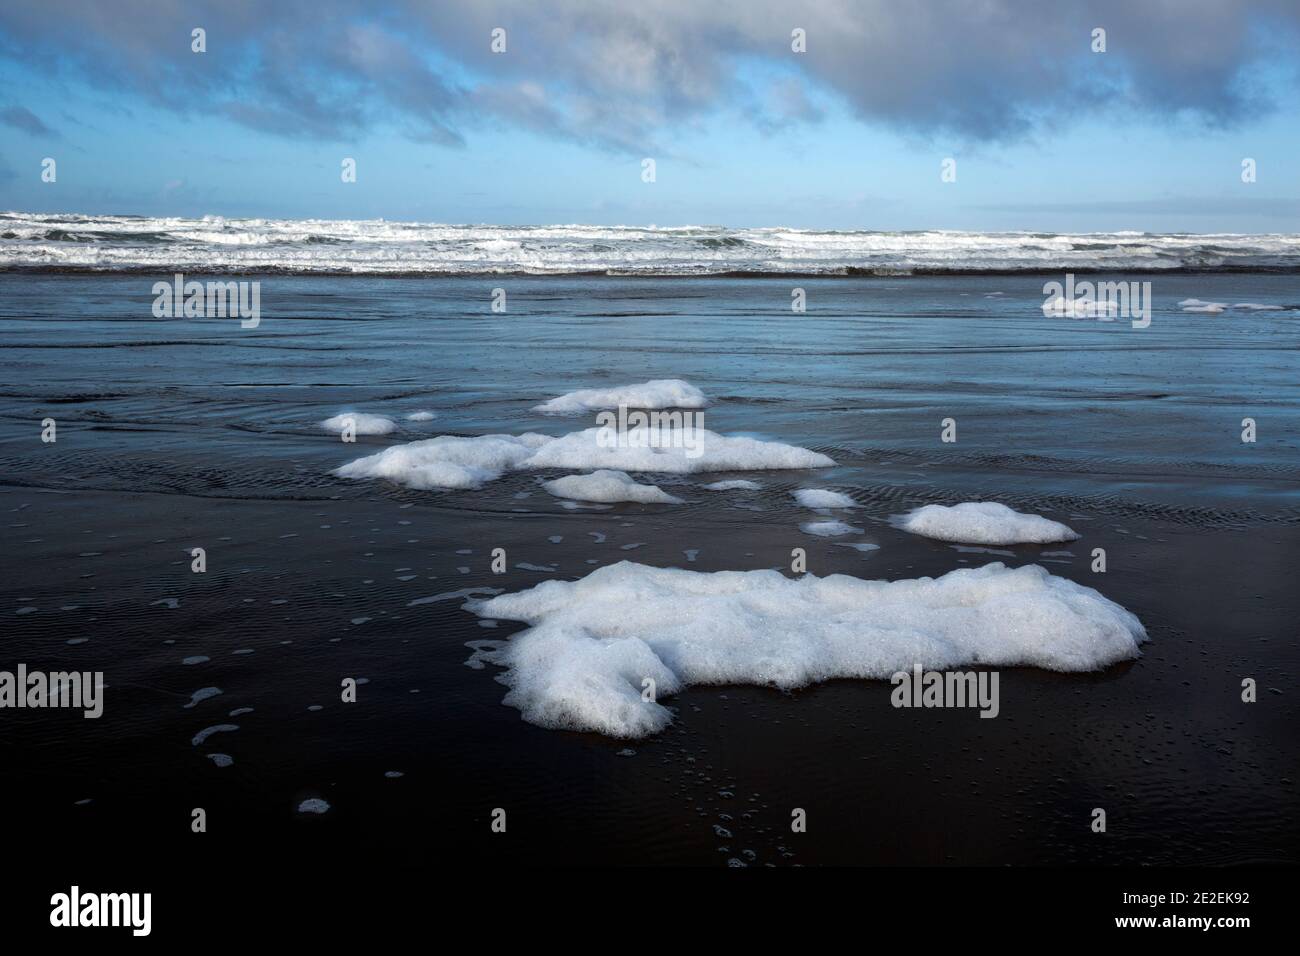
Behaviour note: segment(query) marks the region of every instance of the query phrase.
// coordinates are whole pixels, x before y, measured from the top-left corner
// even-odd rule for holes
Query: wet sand
[[[390,496],[327,502],[261,502],[102,493],[66,495],[7,489],[0,500],[44,540],[21,540],[5,586],[37,608],[7,642],[17,660],[107,673],[106,717],[90,722],[74,712],[20,712],[6,748],[25,785],[5,797],[44,824],[33,829],[42,844],[169,847],[191,804],[206,807],[228,863],[267,840],[326,855],[336,841],[417,864],[429,854],[533,862],[1049,863],[1090,862],[1224,863],[1295,860],[1294,696],[1269,691],[1289,687],[1297,665],[1295,644],[1269,630],[1276,615],[1300,612],[1288,562],[1300,545],[1296,527],[1206,531],[1132,519],[1087,524],[1088,542],[1119,556],[1101,589],[1144,619],[1152,636],[1141,661],[1092,675],[1003,670],[1000,717],[982,721],[974,711],[895,711],[885,682],[839,681],[786,694],[754,687],[692,688],[671,700],[678,720],[660,736],[631,742],[531,726],[504,705],[491,669],[470,670],[467,643],[520,629],[509,621],[487,629],[455,599],[411,607],[412,600],[468,587],[527,587],[548,575],[520,570],[491,575],[487,551],[504,546],[513,563],[554,564],[564,578],[625,558],[656,565],[686,564],[678,544],[697,546],[696,570],[772,567],[803,545],[815,570],[889,579],[937,574],[990,560],[868,522],[882,550],[864,554],[800,534],[788,515],[747,512],[742,522],[696,518],[685,532],[670,510],[636,505],[549,517],[459,513]],[[1078,547],[1051,572],[1094,585]],[[495,806],[508,809],[510,840],[492,841],[487,818]],[[1086,828],[1092,807],[1107,807],[1112,832],[1101,840]],[[311,795],[331,803],[326,818],[305,818],[293,809]],[[1251,707],[1238,700],[1240,675],[1256,677],[1262,701]],[[808,810],[810,830],[795,841],[786,823],[794,806]],[[207,542],[209,571],[190,573],[188,547]],[[340,702],[341,679],[366,677],[356,705]],[[195,733],[228,722],[240,727],[191,746]],[[186,709],[193,692],[210,685],[223,691]],[[1032,561],[1044,548],[1026,546],[1006,563]],[[207,753],[228,753],[234,765],[218,769]],[[1225,568],[1250,587],[1224,589]]]
[[[897,419],[935,422],[948,400],[932,381],[933,405],[903,401],[889,425],[879,403],[811,401],[796,386],[722,384],[698,373],[710,362],[722,381],[764,351],[733,332],[737,351],[689,349],[648,364],[643,353],[593,339],[578,371],[547,369],[535,397],[695,365],[683,375],[718,396],[708,426],[722,432],[756,431],[833,455],[838,467],[815,472],[645,476],[687,504],[565,510],[539,483],[564,472],[511,473],[475,492],[424,492],[330,476],[331,468],[415,434],[362,439],[354,447],[311,427],[343,394],[328,372],[288,367],[341,336],[365,343],[368,330],[299,332],[300,351],[246,353],[242,339],[195,382],[148,347],[81,349],[74,360],[32,348],[6,350],[0,514],[5,518],[5,664],[105,671],[106,714],[19,711],[6,714],[0,754],[12,782],[0,793],[0,810],[26,822],[10,839],[28,852],[103,851],[192,867],[253,868],[267,852],[323,865],[345,846],[367,864],[1234,864],[1297,861],[1296,625],[1300,555],[1294,424],[1279,426],[1255,459],[1188,424],[1245,383],[1216,349],[1198,348],[1194,367],[1223,379],[1207,390],[1174,367],[1164,381],[1122,382],[1128,371],[1096,385],[1099,395],[1140,386],[1172,397],[1141,405],[1161,446],[1116,434],[1114,404],[1080,395],[1078,409],[1045,384],[1034,402],[990,391],[960,399],[972,440],[954,450]],[[982,721],[974,710],[894,710],[885,681],[837,681],[788,693],[757,687],[693,687],[669,700],[677,720],[663,734],[630,742],[523,723],[493,671],[468,667],[472,641],[505,638],[521,628],[501,621],[494,629],[453,601],[411,602],[468,587],[510,590],[627,560],[703,571],[787,567],[791,548],[805,547],[810,570],[884,580],[938,574],[995,561],[1041,564],[1053,573],[1096,588],[1140,617],[1151,638],[1142,658],[1097,674],[1056,674],[1032,669],[1002,669],[1000,717]],[[507,402],[521,370],[548,361],[515,349],[495,369],[478,364],[483,349],[424,351],[425,382],[373,381],[351,403],[385,412],[383,394],[405,407],[437,408],[427,434],[537,428],[529,401]],[[928,503],[987,497],[1070,524],[1085,536],[1072,544],[965,551],[896,530],[889,516]],[[798,529],[813,516],[790,493],[801,486],[850,493],[859,506],[850,518],[880,550],[861,553]],[[1258,368],[1283,379],[1295,367],[1293,331],[1257,349]],[[110,355],[125,371],[51,382],[48,370]],[[1023,377],[1050,379],[1053,353],[1031,352],[1016,359]],[[66,422],[58,443],[33,442],[34,420],[51,411]],[[756,479],[761,492],[707,493],[697,486],[723,477]],[[186,841],[191,808],[203,806],[216,840]],[[947,355],[951,380],[980,380],[979,360]],[[825,358],[837,375],[876,375],[868,359]],[[1273,388],[1261,417],[1281,422],[1292,393]],[[364,677],[356,704],[340,702],[340,681]],[[900,384],[924,360],[890,355]],[[879,337],[881,328],[844,326],[843,341]],[[207,548],[208,571],[190,573],[190,548]],[[1089,832],[1090,811],[1107,809],[1109,833]],[[1253,676],[1259,703],[1240,702],[1240,679]],[[1089,571],[1089,551],[1106,548],[1109,570]],[[491,549],[505,547],[511,569],[494,575]],[[807,811],[808,833],[791,835],[793,808]],[[319,817],[295,809],[311,797],[331,807]],[[493,835],[489,815],[508,811],[508,833]],[[1240,417],[1240,401],[1223,401],[1222,418]],[[221,688],[187,708],[196,690]]]

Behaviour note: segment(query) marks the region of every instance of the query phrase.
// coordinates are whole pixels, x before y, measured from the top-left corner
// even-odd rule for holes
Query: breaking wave
[[[781,228],[737,229],[709,226],[655,227],[561,225],[545,226],[452,225],[414,222],[147,217],[0,213],[0,269],[43,271],[356,274],[363,275],[517,274],[539,275],[730,276],[997,274],[1024,272],[1300,272],[1300,234],[1236,235],[1155,234],[1131,232],[1076,234],[1023,233],[824,231]]]

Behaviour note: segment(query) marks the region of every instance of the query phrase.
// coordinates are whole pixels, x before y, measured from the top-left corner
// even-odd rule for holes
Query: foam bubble
[[[681,500],[663,491],[658,486],[639,484],[623,471],[609,470],[599,470],[586,475],[572,475],[545,482],[542,487],[553,495],[574,500],[605,503],[627,502],[680,504]]]
[[[856,507],[856,502],[848,496],[838,492],[822,489],[799,489],[794,492],[794,496],[799,504],[805,507],[815,509],[842,508],[851,508]]]
[[[345,412],[320,422],[320,427],[326,431],[341,435],[351,422],[356,435],[381,435],[388,434],[396,430],[398,426],[390,419],[383,416],[363,413]]]
[[[585,389],[571,392],[534,407],[534,411],[550,414],[568,415],[603,409],[615,409],[621,406],[639,409],[657,409],[674,408],[693,409],[706,407],[707,399],[698,388],[680,379],[665,379],[604,389]]]
[[[918,663],[928,670],[966,666],[1031,666],[1060,671],[1093,671],[1137,656],[1146,633],[1136,617],[1095,590],[1055,576],[1035,564],[1013,569],[999,563],[951,572],[939,578],[869,581],[845,575],[786,577],[775,570],[700,572],[619,562],[573,582],[552,581],[466,606],[482,617],[523,621],[531,627],[497,648],[477,651],[478,658],[507,668],[501,679],[510,688],[503,702],[520,710],[525,720],[545,727],[595,731],[618,737],[640,737],[662,730],[673,718],[666,706],[642,700],[643,679],[653,678],[660,699],[696,684],[757,684],[789,689],[837,678],[883,679]]]
[[[1021,513],[996,502],[966,502],[954,506],[928,505],[891,519],[896,526],[906,531],[937,540],[970,544],[999,545],[1034,543],[1040,544],[1076,540],[1081,536],[1065,525],[1040,516]]]

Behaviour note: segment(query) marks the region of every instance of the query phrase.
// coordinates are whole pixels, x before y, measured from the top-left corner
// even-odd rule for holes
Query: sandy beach
[[[209,320],[142,320],[149,284],[134,276],[0,276],[5,291],[0,505],[6,516],[7,653],[17,661],[105,673],[105,717],[14,711],[4,755],[24,787],[6,789],[0,801],[34,825],[11,837],[49,852],[76,846],[123,853],[135,845],[187,866],[239,868],[271,842],[298,860],[325,860],[340,840],[370,861],[530,864],[1232,864],[1296,862],[1294,703],[1294,561],[1299,549],[1294,310],[1210,318],[1177,305],[1197,292],[1235,301],[1300,302],[1291,275],[1165,276],[1150,329],[1043,316],[1039,276],[808,280],[819,311],[791,319],[782,280],[517,278],[507,315],[465,307],[491,279],[263,278],[263,321],[256,331]],[[503,702],[502,667],[475,659],[478,649],[523,634],[524,623],[475,615],[465,602],[586,576],[622,561],[702,573],[791,568],[791,549],[804,548],[810,574],[896,582],[991,565],[1036,566],[1097,591],[1142,621],[1141,656],[1088,673],[1000,666],[1000,714],[893,708],[887,680],[831,679],[788,690],[746,684],[692,685],[663,699],[671,722],[637,740],[537,725]],[[830,458],[832,467],[631,474],[679,503],[583,503],[551,495],[543,485],[573,469],[518,467],[472,488],[430,488],[334,474],[349,462],[438,435],[564,435],[592,425],[593,411],[560,417],[533,409],[566,393],[666,378],[685,380],[707,397],[705,427]],[[931,540],[896,526],[911,508],[986,499],[1069,525],[1080,537],[1067,543],[983,546]],[[223,838],[196,850],[167,838],[194,793],[221,823]],[[386,416],[397,428],[346,443],[318,423],[342,413]],[[795,491],[834,490],[853,508],[809,509]],[[1094,840],[1087,814],[1107,806],[1114,840]],[[1260,421],[1260,441],[1244,446],[1238,422],[1249,411]],[[492,840],[492,809],[508,809],[511,840]],[[804,526],[842,518],[853,532],[823,537]],[[943,444],[939,424],[953,410],[959,440]],[[1258,681],[1260,703],[1241,703],[1243,676]],[[40,420],[58,419],[58,442],[40,443]],[[808,831],[792,839],[791,808],[806,810]],[[340,701],[342,679],[358,679],[357,704]],[[757,489],[706,490],[715,481],[748,481]],[[1107,551],[1107,572],[1091,571],[1093,548]],[[192,548],[206,549],[206,572],[192,572]],[[506,572],[492,573],[492,549],[505,549]],[[327,813],[299,812],[306,800],[324,800]]]

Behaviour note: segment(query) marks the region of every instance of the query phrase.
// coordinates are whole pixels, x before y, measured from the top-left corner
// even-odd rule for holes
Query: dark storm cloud
[[[48,126],[38,117],[25,107],[16,106],[0,109],[0,122],[19,130],[33,135],[58,138],[59,134]]]
[[[39,75],[81,76],[102,90],[128,91],[179,113],[215,112],[252,128],[297,137],[343,139],[383,124],[416,139],[456,146],[475,124],[509,125],[620,150],[647,149],[719,112],[741,116],[769,133],[818,118],[837,99],[861,120],[923,135],[954,136],[971,141],[1012,139],[1086,116],[1188,118],[1212,125],[1230,125],[1276,109],[1257,85],[1261,66],[1286,69],[1300,50],[1300,5],[1291,0],[1100,0],[1076,5],[1039,0],[809,0],[803,3],[774,0],[660,0],[635,4],[610,0],[458,0],[380,4],[350,0],[152,0],[51,0],[0,7],[0,52]],[[497,25],[508,30],[508,53],[496,56],[489,49],[489,33]],[[807,54],[792,54],[789,35],[796,26],[807,31]],[[1107,30],[1107,53],[1090,52],[1090,33],[1096,26]],[[207,54],[190,52],[192,28],[207,30]]]

